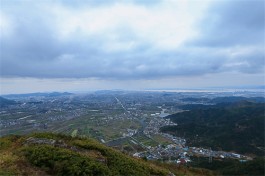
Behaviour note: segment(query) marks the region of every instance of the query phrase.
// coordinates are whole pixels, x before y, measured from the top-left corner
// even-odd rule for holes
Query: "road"
[[[123,105],[120,100],[116,97],[115,98],[117,101],[122,107],[125,111],[126,112],[128,112],[129,113]]]

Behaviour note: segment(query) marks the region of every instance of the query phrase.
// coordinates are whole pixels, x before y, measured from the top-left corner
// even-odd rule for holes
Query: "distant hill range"
[[[6,107],[10,105],[14,105],[17,103],[15,101],[11,100],[1,97],[0,98],[0,108]]]
[[[9,98],[13,99],[20,98],[35,97],[53,97],[66,96],[73,95],[73,93],[65,92],[52,92],[50,93],[36,93],[20,94],[13,94],[3,95],[4,98]]]
[[[186,102],[209,103],[232,103],[240,101],[247,101],[252,102],[263,103],[265,102],[265,98],[263,97],[250,97],[234,96],[229,96],[227,97],[219,97],[211,99],[209,98],[186,98],[180,99],[185,102]]]
[[[248,97],[234,96],[231,96],[227,97],[219,97],[211,99],[209,98],[186,98],[180,99],[185,103],[187,104],[178,106],[178,108],[185,110],[203,109],[207,109],[211,108],[235,106],[236,104],[241,102],[258,103],[265,103],[265,98],[263,97]]]
[[[264,155],[265,146],[264,148],[264,133],[265,111],[265,103],[255,103],[247,101],[238,101],[240,102],[229,103],[225,103],[209,106],[200,105],[195,108],[188,108],[192,110],[181,113],[166,116],[179,125],[175,126],[166,126],[160,129],[163,132],[170,133],[177,136],[186,138],[188,146],[193,146],[209,148],[211,147],[214,150],[234,151],[243,154],[252,154],[265,156]],[[223,98],[223,100],[227,100],[227,98]],[[231,102],[232,98],[228,100]],[[220,101],[218,97],[217,101]]]

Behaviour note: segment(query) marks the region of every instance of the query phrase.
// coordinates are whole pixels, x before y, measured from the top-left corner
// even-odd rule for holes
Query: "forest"
[[[234,151],[243,154],[251,154],[264,156],[264,125],[265,115],[264,103],[254,103],[246,101],[242,101],[234,103],[222,104],[222,106],[219,104],[205,108],[193,108],[193,110],[175,114],[168,116],[172,121],[178,124],[177,126],[166,126],[161,128],[161,131],[185,138],[188,146],[192,146],[210,148],[210,147],[214,150]]]

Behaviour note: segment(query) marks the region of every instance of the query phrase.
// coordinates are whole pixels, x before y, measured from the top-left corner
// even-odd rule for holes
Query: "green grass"
[[[146,146],[157,146],[159,143],[150,138],[146,137],[148,136],[142,135],[138,135],[134,137],[136,140]]]
[[[170,140],[166,138],[161,135],[157,134],[150,136],[157,142],[161,144],[168,145],[168,144],[172,144],[172,140],[171,142]]]
[[[0,175],[32,175],[34,176],[41,175],[111,175],[145,176],[147,175],[168,175],[170,170],[178,176],[185,173],[165,164],[163,166],[156,163],[149,162],[131,157],[113,149],[105,146],[92,139],[86,138],[68,136],[63,134],[43,133],[35,133],[25,136],[11,136],[0,138],[1,145],[0,152]],[[29,137],[40,138],[53,139],[60,143],[64,144],[60,146],[54,146],[50,144],[34,144],[26,142]],[[186,173],[194,173],[188,171]],[[193,175],[191,174],[184,174],[186,175]]]
[[[71,136],[74,137],[76,137],[78,132],[78,130],[76,129],[72,132]]]

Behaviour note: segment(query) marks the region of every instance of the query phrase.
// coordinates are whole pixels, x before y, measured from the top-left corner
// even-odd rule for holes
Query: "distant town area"
[[[236,159],[245,162],[252,159],[252,156],[232,151],[215,150],[210,147],[189,146],[185,137],[162,132],[161,127],[175,127],[181,125],[172,121],[168,116],[189,111],[193,107],[210,107],[222,103],[231,103],[239,101],[261,102],[265,102],[263,91],[109,91],[98,91],[84,94],[62,93],[41,93],[9,95],[2,95],[1,100],[0,123],[0,136],[12,134],[25,134],[33,132],[51,132],[68,134],[72,136],[89,137],[94,138],[108,146],[110,146],[136,157],[146,158],[148,160],[160,160],[180,164],[192,162],[192,157],[207,157],[210,163],[213,158],[225,159],[226,158]]]

